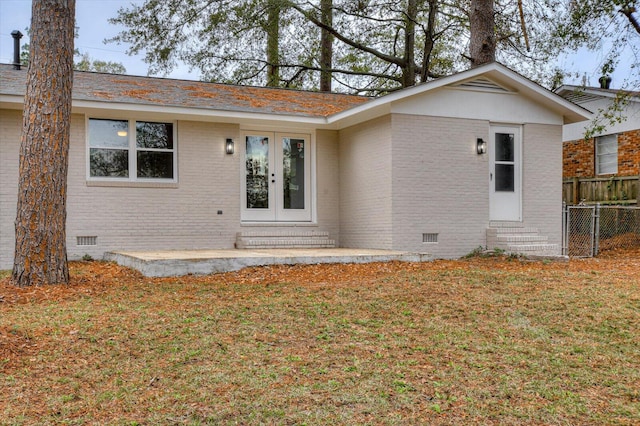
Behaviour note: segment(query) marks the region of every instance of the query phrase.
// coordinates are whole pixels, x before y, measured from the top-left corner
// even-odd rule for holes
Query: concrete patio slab
[[[126,251],[110,252],[105,254],[105,260],[114,261],[120,265],[136,269],[146,276],[151,277],[160,277],[179,276],[191,274],[201,275],[239,270],[246,267],[285,264],[355,263],[363,263],[393,261],[418,262],[431,261],[431,255],[424,253],[413,253],[387,250],[369,249],[323,248],[321,249],[241,249],[217,250],[196,250],[180,251],[176,250],[158,251]]]

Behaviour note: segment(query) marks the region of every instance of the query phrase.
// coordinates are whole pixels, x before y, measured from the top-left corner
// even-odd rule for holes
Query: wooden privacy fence
[[[593,204],[597,203],[604,204],[633,205],[638,204],[638,198],[639,176],[627,176],[623,177],[599,178],[576,178],[568,179],[563,181],[563,201],[567,204],[572,205],[581,204]]]

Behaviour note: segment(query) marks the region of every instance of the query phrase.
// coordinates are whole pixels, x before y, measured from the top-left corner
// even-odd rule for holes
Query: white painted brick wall
[[[340,131],[318,131],[316,140],[318,224],[303,227],[327,232],[342,247],[390,248],[431,253],[436,257],[458,257],[485,243],[485,229],[488,225],[488,155],[478,156],[475,152],[475,138],[488,138],[489,122],[479,120],[465,120],[396,114]],[[239,141],[239,127],[234,125],[180,121],[178,125],[178,162],[179,182],[176,188],[113,187],[87,186],[86,179],[85,117],[77,114],[72,117],[69,178],[67,240],[71,260],[88,254],[99,259],[108,250],[149,250],[164,249],[233,248],[236,232],[265,229],[260,226],[240,226],[240,160],[238,152],[231,157],[224,153],[224,140],[229,136]],[[537,227],[553,243],[560,243],[561,211],[561,126],[528,124],[523,127],[523,226]],[[0,269],[10,268],[13,256],[18,157],[22,119],[20,111],[0,110]],[[76,236],[97,236],[97,246],[76,246]],[[439,242],[435,245],[422,243],[422,233],[439,233]],[[271,230],[292,230],[287,226],[273,226]]]
[[[239,131],[237,126],[212,123],[202,123],[181,121],[177,123],[178,181],[177,187],[138,187],[133,184],[129,186],[88,186],[85,179],[86,152],[85,148],[84,117],[75,115],[70,153],[67,232],[68,238],[68,250],[70,258],[76,258],[86,254],[100,258],[105,250],[131,250],[221,248],[232,247],[239,220],[239,189],[238,153],[228,157],[224,152],[224,140],[228,137],[238,138]],[[76,247],[76,239],[78,235],[97,236],[97,246]],[[222,216],[216,213],[222,209]]]
[[[340,243],[340,219],[339,212],[340,190],[339,186],[340,178],[340,173],[338,157],[339,153],[338,135],[338,131],[318,131],[316,139],[317,203],[317,222],[322,225],[322,230],[328,232],[331,239],[335,240],[337,247]]]
[[[523,166],[523,213],[525,225],[540,229],[540,234],[548,237],[548,242],[552,244],[561,244],[562,220],[562,126],[531,124],[526,124],[523,129],[523,155],[526,160]]]
[[[479,246],[485,246],[485,230],[488,224],[489,208],[488,155],[477,155],[476,150],[476,138],[488,139],[489,123],[482,120],[469,120],[401,114],[393,114],[393,249],[430,253],[435,257],[442,258],[461,257]],[[438,243],[422,243],[422,233],[438,233]]]
[[[111,186],[94,186],[86,182],[86,160],[85,119],[83,115],[73,114],[72,121],[67,209],[67,248],[70,259],[77,259],[86,254],[100,259],[105,251],[128,250],[234,248],[236,232],[264,228],[257,226],[240,226],[240,168],[243,164],[238,150],[231,156],[224,153],[224,140],[230,136],[240,143],[240,131],[238,125],[182,121],[177,122],[178,184],[167,187]],[[0,110],[0,269],[11,268],[13,262],[15,209],[17,201],[17,180],[21,122],[21,111]],[[322,202],[318,209],[318,223],[303,229],[329,231],[332,239],[338,236],[338,188],[337,131],[320,132],[317,139],[318,185],[318,200]],[[97,246],[76,246],[76,236],[97,236]],[[290,226],[276,226],[269,229],[291,230]],[[325,171],[323,164],[329,164]]]
[[[476,137],[489,138],[490,123],[485,121],[394,114],[393,119],[393,187],[394,249],[429,252],[435,257],[453,258],[465,255],[477,247],[486,245],[486,229],[489,224],[489,204],[488,155],[477,155],[475,151]],[[526,124],[523,128],[523,221],[517,225],[538,228],[541,234],[548,237],[549,243],[558,244],[561,239],[561,126]],[[438,233],[438,244],[422,243],[422,233]]]
[[[17,189],[20,135],[22,124],[22,111],[0,109],[0,269],[10,269],[13,263],[14,241],[15,230],[14,225],[17,200]]]
[[[392,187],[391,174],[391,148],[390,115],[352,127],[340,131],[340,246],[354,248],[371,248],[390,249],[392,245],[391,192]]]

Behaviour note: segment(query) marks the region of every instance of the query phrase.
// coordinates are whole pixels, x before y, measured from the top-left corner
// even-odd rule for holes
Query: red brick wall
[[[632,176],[640,174],[640,129],[638,129],[633,131],[625,132],[619,135],[618,140],[618,161],[619,165],[618,172],[618,176]]]
[[[586,140],[571,141],[563,143],[563,178],[571,178],[575,177],[586,178],[596,177],[595,172],[595,143],[594,139]],[[617,176],[633,176],[640,175],[640,129],[630,131],[618,134],[618,171]]]

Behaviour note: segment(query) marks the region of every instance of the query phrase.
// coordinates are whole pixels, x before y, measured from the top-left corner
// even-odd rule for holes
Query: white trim
[[[276,224],[284,225],[307,224],[314,224],[316,220],[316,162],[315,133],[311,132],[306,133],[266,130],[245,130],[240,131],[241,142],[239,146],[240,160],[240,196],[241,224],[263,225]],[[281,184],[282,171],[282,152],[278,149],[279,143],[284,137],[301,139],[305,140],[305,155],[304,159],[305,173],[304,201],[305,209],[287,211],[283,207],[281,198],[282,192],[277,190],[276,185]],[[263,136],[269,138],[269,175],[269,195],[270,203],[268,208],[260,211],[253,211],[247,207],[246,168],[246,136]],[[272,180],[273,173],[277,174]]]
[[[118,117],[114,116],[106,117],[98,115],[85,115],[85,155],[86,161],[85,176],[87,184],[96,183],[144,184],[153,187],[158,184],[163,184],[174,185],[178,183],[178,122],[174,120],[150,120],[133,117],[126,118],[121,115]],[[115,177],[91,176],[91,168],[90,153],[91,147],[89,138],[90,134],[89,127],[91,119],[100,120],[111,120],[126,121],[128,124],[128,144],[127,148],[128,156],[128,166],[129,176],[125,178]],[[138,149],[136,143],[136,122],[168,123],[172,124],[173,142],[173,149],[169,150],[165,150],[149,149],[149,151],[159,152],[172,152],[173,166],[173,179],[153,178],[137,178],[137,166],[136,162]]]
[[[490,174],[489,195],[489,221],[504,221],[521,222],[523,219],[523,180],[524,158],[524,130],[522,125],[516,124],[511,124],[491,123],[489,131],[489,169]],[[495,157],[495,133],[514,132],[514,190],[511,196],[507,193],[495,191],[495,183],[496,175],[495,166],[496,162]],[[513,207],[513,202],[518,204],[509,211],[505,211],[502,207],[505,203]],[[501,208],[497,209],[498,204]]]

